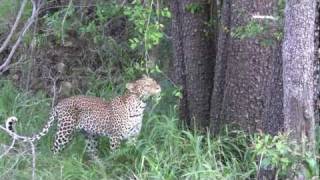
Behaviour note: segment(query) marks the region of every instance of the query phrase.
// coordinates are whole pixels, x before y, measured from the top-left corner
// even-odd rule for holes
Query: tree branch
[[[32,6],[33,6],[32,10],[32,14],[31,16],[28,20],[23,29],[20,33],[20,34],[17,40],[11,50],[9,55],[2,65],[0,67],[0,74],[7,70],[7,66],[11,63],[11,60],[16,50],[25,34],[28,30],[34,21],[36,17],[37,16],[40,9],[40,5],[37,9],[37,6],[35,0],[32,0]]]
[[[7,46],[10,41],[10,40],[14,33],[18,25],[22,14],[24,9],[27,2],[27,0],[24,0],[22,3],[19,11],[13,26],[12,27],[10,32],[6,39],[0,48],[0,53],[4,52],[3,51]]]

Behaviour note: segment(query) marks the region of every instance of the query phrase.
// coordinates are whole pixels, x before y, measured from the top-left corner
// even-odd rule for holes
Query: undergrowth
[[[36,179],[56,180],[79,179],[169,179],[255,179],[260,169],[265,168],[270,169],[277,167],[275,173],[279,179],[288,178],[289,171],[294,173],[295,168],[294,164],[300,163],[307,164],[306,172],[310,178],[318,173],[317,162],[308,154],[297,154],[294,146],[288,143],[286,135],[272,136],[261,134],[248,135],[242,131],[229,130],[225,128],[219,135],[213,136],[208,133],[189,130],[183,126],[177,116],[176,109],[176,101],[173,97],[173,89],[167,81],[162,81],[163,91],[160,103],[150,102],[144,118],[142,131],[136,143],[123,143],[121,147],[113,153],[109,151],[107,138],[101,138],[99,143],[100,161],[90,161],[85,152],[85,145],[83,136],[79,133],[66,149],[55,157],[50,151],[53,140],[54,130],[50,130],[49,134],[40,140],[37,146],[36,173]],[[3,124],[6,117],[13,115],[18,117],[17,131],[21,134],[28,135],[39,132],[47,118],[51,103],[51,99],[47,98],[43,93],[31,94],[19,91],[8,81],[0,81],[0,122]],[[0,179],[16,179],[27,180],[31,178],[31,155],[27,152],[22,155],[21,151],[27,150],[28,145],[18,144],[13,152],[0,160]],[[99,95],[105,99],[109,99],[124,91],[124,86],[110,87],[96,89],[88,89],[88,95]],[[10,138],[1,131],[0,144],[10,144]]]

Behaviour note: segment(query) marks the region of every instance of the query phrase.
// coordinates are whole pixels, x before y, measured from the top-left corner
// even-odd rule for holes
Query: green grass
[[[271,136],[259,135],[248,135],[241,131],[233,131],[226,129],[219,135],[214,137],[208,134],[189,130],[183,127],[177,117],[175,101],[172,97],[172,89],[163,81],[164,90],[161,101],[157,104],[153,103],[149,105],[144,118],[143,128],[136,144],[123,143],[119,149],[112,153],[108,150],[108,138],[101,138],[99,143],[100,161],[91,162],[85,153],[83,136],[79,133],[74,140],[61,154],[54,156],[50,151],[53,139],[54,130],[50,130],[49,134],[40,140],[37,146],[36,173],[36,179],[56,180],[114,179],[242,179],[255,179],[259,166],[269,166],[280,167],[271,160],[277,161],[281,158],[291,158],[295,162],[302,160],[281,151],[287,147],[286,140],[280,136],[275,140]],[[20,134],[31,134],[39,131],[46,120],[50,107],[51,100],[45,97],[44,93],[32,94],[18,91],[7,81],[0,81],[0,123],[3,124],[6,116],[16,115],[19,119],[17,130]],[[0,179],[10,179],[27,180],[31,179],[31,157],[28,153],[20,155],[12,153],[0,160]],[[95,92],[107,98],[111,98],[110,94],[117,95],[113,92],[122,92],[124,86],[119,85],[118,89],[108,87],[101,92]],[[1,131],[0,144],[10,144],[10,138]],[[258,161],[262,151],[267,160]],[[283,177],[288,169],[284,169],[278,174]],[[18,144],[16,148],[24,149],[23,144]],[[93,90],[88,89],[89,94],[93,94]],[[280,149],[275,147],[278,142]],[[105,91],[110,88],[110,92]]]

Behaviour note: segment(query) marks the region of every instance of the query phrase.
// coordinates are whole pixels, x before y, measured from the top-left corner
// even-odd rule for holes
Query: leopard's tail
[[[49,119],[43,128],[42,131],[34,135],[30,138],[31,141],[40,140],[41,138],[41,137],[45,136],[48,132],[50,128],[56,119],[57,114],[55,109],[54,107],[50,114]]]
[[[12,116],[8,118],[7,119],[5,123],[5,125],[6,129],[14,133],[16,133],[16,127],[15,129],[16,125],[16,122],[19,120],[14,116]]]
[[[41,137],[45,136],[48,132],[50,128],[56,119],[57,113],[55,109],[55,107],[50,114],[49,119],[43,128],[41,132],[38,133],[33,135],[33,136],[28,139],[30,141],[40,140],[41,138]],[[16,133],[15,127],[17,120],[17,118],[13,116],[11,117],[9,117],[6,121],[6,126],[7,130],[12,131],[10,132]]]

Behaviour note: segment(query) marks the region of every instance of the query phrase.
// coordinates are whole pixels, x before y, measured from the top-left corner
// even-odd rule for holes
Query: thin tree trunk
[[[310,150],[314,151],[315,139],[315,118],[314,113],[315,111],[314,106],[316,91],[314,79],[315,69],[315,38],[315,20],[316,0],[288,0],[286,5],[284,34],[283,53],[283,72],[284,94],[284,120],[285,130],[290,133],[291,137],[299,142],[308,142],[304,145]]]
[[[213,90],[211,98],[210,122],[210,128],[212,132],[218,132],[220,128],[222,123],[220,119],[220,113],[222,110],[223,94],[224,94],[227,63],[227,58],[229,53],[229,49],[224,48],[229,47],[230,39],[230,33],[226,32],[224,28],[228,24],[230,27],[231,21],[231,16],[229,15],[229,11],[231,7],[231,1],[224,1],[222,6],[221,15],[221,22],[219,25],[218,43],[217,48],[217,53],[214,73],[214,81]]]
[[[180,104],[180,117],[185,120],[192,127],[209,127],[210,98],[213,84],[214,57],[215,51],[215,47],[213,43],[214,36],[211,32],[212,27],[209,26],[210,22],[210,13],[211,7],[207,0],[187,0],[183,1],[173,0],[170,3],[173,14],[173,20],[172,31],[174,51],[174,58],[173,62],[174,70],[173,74],[175,82],[183,88],[183,98]]]
[[[191,121],[191,127],[197,126],[200,127],[208,127],[210,122],[209,120],[210,112],[210,100],[213,84],[214,56],[214,47],[212,43],[213,37],[205,33],[210,31],[208,26],[210,15],[210,5],[207,0],[183,0],[183,10],[185,11],[183,21],[183,26],[184,56],[186,71],[186,86],[188,103],[189,117]],[[190,6],[199,6],[199,10],[194,12],[188,8],[193,8]]]
[[[180,86],[182,91],[182,99],[180,100],[179,109],[179,115],[182,120],[184,120],[187,125],[190,125],[190,122],[188,121],[189,117],[189,112],[187,108],[187,104],[188,100],[187,99],[186,87],[185,68],[184,51],[183,44],[184,46],[183,39],[183,30],[182,32],[183,26],[182,27],[183,19],[183,11],[181,3],[177,0],[171,0],[170,2],[170,6],[172,14],[173,14],[172,19],[171,34],[172,32],[173,41],[172,39],[174,52],[173,53],[174,56],[172,61],[173,69],[171,76],[176,85]]]
[[[320,19],[319,13],[320,15],[320,1],[318,0],[316,4],[316,11],[315,26],[316,24],[315,31],[315,69],[316,67],[315,78],[316,94],[315,96],[317,99],[315,103],[315,125],[320,125],[320,88],[320,79],[319,75],[320,71],[320,21],[319,17]]]

